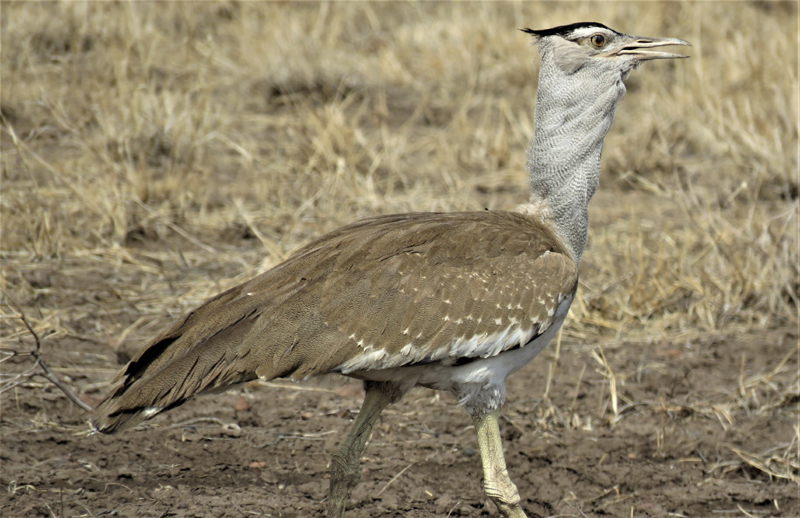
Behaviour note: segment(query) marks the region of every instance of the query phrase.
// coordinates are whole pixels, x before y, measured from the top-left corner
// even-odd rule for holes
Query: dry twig
[[[86,411],[91,411],[92,407],[81,401],[74,393],[71,389],[58,379],[41,356],[41,342],[39,336],[30,324],[24,312],[20,307],[4,290],[0,289],[17,313],[17,318],[19,318],[33,337],[35,342],[35,346],[34,350],[27,353],[18,353],[17,351],[9,349],[0,349],[2,352],[11,355],[1,360],[4,361],[15,356],[31,355],[35,360],[34,366],[25,373],[16,376],[9,381],[5,382],[6,386],[0,389],[0,393],[4,392],[18,386],[37,374],[41,375],[47,379],[52,383],[60,390],[75,404]],[[36,372],[37,367],[41,368],[41,372]]]

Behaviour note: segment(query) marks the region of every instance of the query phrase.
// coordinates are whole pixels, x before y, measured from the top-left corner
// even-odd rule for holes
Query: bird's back
[[[457,213],[415,213],[371,218],[342,228],[315,240],[278,266],[249,281],[220,294],[183,317],[154,340],[123,370],[119,384],[94,411],[92,422],[98,430],[110,433],[136,424],[199,393],[259,378],[289,377],[299,379],[330,372],[346,373],[493,356],[524,344],[553,324],[553,307],[575,291],[578,270],[559,238],[535,216],[499,211]],[[511,335],[516,343],[491,338]]]

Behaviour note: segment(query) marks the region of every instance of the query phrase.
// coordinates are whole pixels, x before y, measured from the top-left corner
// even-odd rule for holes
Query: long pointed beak
[[[640,37],[636,36],[632,41],[626,43],[618,50],[613,54],[620,55],[634,56],[641,61],[660,59],[687,58],[690,56],[680,54],[648,50],[656,47],[671,46],[691,46],[691,44],[685,40],[674,38],[658,38]]]

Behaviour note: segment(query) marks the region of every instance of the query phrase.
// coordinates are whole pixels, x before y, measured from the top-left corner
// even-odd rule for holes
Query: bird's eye
[[[593,46],[597,48],[601,48],[606,43],[606,39],[603,35],[599,34],[596,34],[592,36],[590,40]]]

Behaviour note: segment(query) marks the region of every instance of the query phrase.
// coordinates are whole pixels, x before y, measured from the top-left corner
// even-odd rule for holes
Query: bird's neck
[[[587,241],[588,221],[588,204],[599,183],[601,153],[604,138],[611,125],[617,103],[626,91],[620,75],[605,75],[583,69],[575,71],[566,71],[550,61],[546,51],[543,55],[538,87],[534,135],[529,148],[527,162],[531,187],[531,204],[553,223],[556,231],[570,248],[576,263],[580,262]]]

